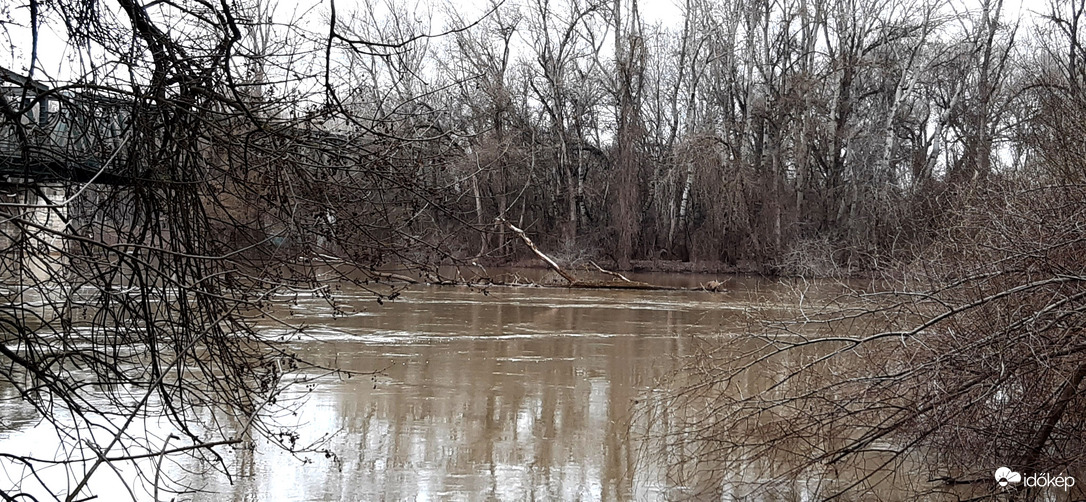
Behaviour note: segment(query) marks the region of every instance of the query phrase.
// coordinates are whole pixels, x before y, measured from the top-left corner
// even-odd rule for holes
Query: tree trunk
[[[616,179],[616,201],[612,218],[617,233],[615,256],[618,269],[630,270],[630,262],[638,235],[641,208],[639,202],[640,139],[641,135],[640,98],[643,73],[643,50],[637,1],[631,0],[629,22],[624,24],[622,13],[622,0],[615,0],[614,7],[616,62],[618,73],[616,93],[618,106]]]

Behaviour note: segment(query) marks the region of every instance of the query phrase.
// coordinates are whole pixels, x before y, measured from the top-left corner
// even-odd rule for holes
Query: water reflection
[[[281,399],[291,406],[278,417],[285,427],[297,426],[297,446],[313,445],[318,452],[296,457],[265,441],[239,448],[219,447],[233,476],[230,481],[207,464],[182,455],[164,466],[167,485],[198,488],[175,500],[669,500],[694,494],[727,500],[815,500],[874,474],[854,500],[901,500],[926,491],[932,500],[963,498],[976,494],[965,487],[946,489],[929,484],[932,474],[923,461],[905,458],[893,468],[883,468],[890,459],[877,452],[853,464],[816,469],[805,462],[807,452],[843,438],[820,430],[789,456],[731,466],[709,462],[691,467],[690,459],[712,459],[705,449],[767,444],[757,437],[723,438],[716,442],[676,435],[678,442],[659,446],[639,442],[646,432],[657,437],[683,432],[712,406],[671,407],[657,381],[705,345],[721,354],[718,372],[737,362],[729,356],[749,351],[761,343],[746,335],[754,319],[777,314],[795,315],[796,304],[774,296],[786,286],[735,280],[726,294],[689,291],[605,291],[496,287],[488,289],[413,287],[398,300],[380,305],[364,290],[342,290],[335,308],[315,295],[301,295],[281,302],[276,314],[306,328],[297,334],[269,324],[264,332],[281,334],[305,358],[327,366],[380,374],[370,377],[309,381],[296,385]],[[26,407],[13,387],[0,385],[0,453],[55,457],[57,432]],[[143,478],[128,463],[96,479],[91,491],[102,500],[153,499],[155,465],[142,462]],[[808,363],[821,353],[794,349],[771,364],[759,364],[729,383],[736,392],[748,396],[780,382],[785,363]],[[151,439],[139,454],[161,451],[171,430],[152,418],[134,426],[133,436]],[[0,461],[0,490],[30,478],[25,469]],[[72,486],[71,471],[42,477],[48,486]],[[641,407],[652,416],[630,416],[632,402],[643,399],[662,406]],[[805,298],[831,298],[836,287],[807,289]],[[1069,499],[1067,493],[1045,492],[1055,500]],[[89,450],[71,456],[94,458]],[[210,425],[224,418],[203,417]]]
[[[379,306],[362,294],[343,304],[344,315],[335,315],[317,298],[300,298],[286,308],[293,320],[312,326],[297,339],[295,348],[313,360],[361,371],[383,369],[381,376],[322,383],[315,392],[290,396],[304,401],[296,418],[303,432],[299,444],[329,437],[334,459],[312,454],[304,464],[270,445],[258,444],[254,452],[235,459],[244,473],[252,474],[231,487],[213,478],[209,490],[233,492],[236,500],[304,499],[309,500],[551,499],[618,500],[664,498],[667,487],[660,468],[635,462],[638,446],[631,436],[630,404],[685,352],[692,336],[741,332],[745,321],[743,296],[725,304],[719,294],[693,292],[582,291],[532,288],[493,288],[485,294],[475,289],[415,288],[396,301]],[[197,495],[196,500],[219,500],[220,495]]]
[[[727,294],[692,291],[610,291],[493,287],[488,289],[413,287],[396,300],[379,305],[368,292],[350,289],[338,290],[335,307],[313,294],[283,300],[275,313],[306,329],[295,334],[268,323],[266,333],[281,332],[294,349],[309,360],[328,366],[379,374],[372,377],[321,380],[295,385],[280,401],[292,405],[277,418],[286,426],[298,426],[297,446],[311,445],[322,452],[293,456],[276,446],[262,441],[242,448],[219,447],[234,477],[229,479],[188,456],[164,464],[164,478],[199,491],[180,495],[176,500],[515,500],[538,499],[589,500],[666,500],[686,489],[667,479],[665,466],[679,451],[645,453],[637,439],[649,426],[647,418],[630,416],[631,403],[654,393],[656,383],[707,337],[735,349],[750,341],[743,337],[756,311],[794,308],[773,298],[780,286],[756,281],[733,281]],[[42,451],[43,425],[32,412],[22,413],[15,394],[0,387],[4,453]],[[107,501],[131,496],[121,482],[140,487],[131,494],[150,501],[149,480],[125,481],[118,478],[100,481],[92,491]],[[163,439],[169,432],[159,424],[147,423],[145,433]],[[670,427],[668,417],[655,417],[651,427]],[[709,278],[684,277],[687,286]],[[661,283],[662,277],[637,277]]]

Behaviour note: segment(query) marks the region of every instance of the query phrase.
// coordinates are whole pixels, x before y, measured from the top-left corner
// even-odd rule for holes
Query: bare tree
[[[1044,41],[1047,54],[1060,54],[1033,76],[1020,106],[1061,106],[1062,117],[1036,113],[1023,146],[1034,159],[1020,166],[1025,176],[1002,175],[961,182],[965,193],[946,206],[935,235],[917,255],[864,288],[821,300],[807,282],[796,282],[794,300],[803,306],[798,312],[763,314],[755,336],[745,344],[706,344],[673,379],[670,395],[643,408],[664,422],[655,438],[674,458],[672,476],[696,498],[732,489],[741,494],[805,494],[818,498],[862,497],[890,500],[930,497],[978,500],[1048,500],[1052,493],[1026,486],[1000,487],[991,474],[1001,465],[1026,473],[1075,474],[1086,455],[1081,432],[1086,422],[1086,403],[1083,399],[1086,278],[1081,263],[1085,193],[1077,175],[1060,168],[1080,158],[1076,143],[1053,143],[1044,138],[1072,136],[1082,104],[1065,56],[1076,43],[1067,33]],[[1058,26],[1074,26],[1074,9],[1051,13]],[[1072,487],[1066,497],[1081,498],[1081,487]]]
[[[991,186],[963,205],[940,240],[895,288],[877,293],[858,292],[803,312],[802,321],[769,322],[763,336],[736,351],[734,346],[700,352],[673,396],[657,404],[675,418],[662,437],[667,449],[685,452],[672,471],[679,482],[713,492],[744,468],[752,476],[745,488],[753,492],[805,484],[819,499],[865,492],[888,500],[942,494],[964,498],[996,496],[1001,490],[990,474],[1002,464],[1023,472],[1071,473],[1086,453],[1080,434],[1084,410],[1079,388],[1084,375],[1081,353],[1083,278],[1073,262],[1082,237],[1064,230],[1081,218],[1081,186]],[[1024,489],[1023,498],[1042,495]]]
[[[641,97],[644,86],[645,47],[639,9],[636,0],[631,0],[626,8],[620,0],[615,0],[612,13],[615,26],[615,62],[617,73],[615,84],[617,111],[615,166],[616,203],[611,216],[617,231],[616,261],[620,270],[630,269],[630,261],[640,228],[640,174],[642,163],[642,145],[643,127],[641,121]]]
[[[283,293],[320,295],[338,307],[316,271],[323,266],[371,290],[377,299],[396,296],[398,288],[382,281],[413,279],[378,269],[387,263],[427,270],[454,251],[449,237],[464,219],[443,164],[451,152],[459,153],[420,66],[434,33],[396,18],[368,33],[343,18],[331,1],[318,32],[300,19],[278,22],[268,5],[151,3],[121,0],[119,12],[94,0],[30,3],[31,40],[8,40],[31,49],[26,73],[4,71],[0,103],[0,173],[6,198],[0,202],[0,337],[0,386],[52,425],[61,448],[54,458],[5,453],[3,461],[17,484],[0,487],[2,498],[83,500],[95,496],[93,479],[124,462],[133,466],[141,479],[129,480],[131,493],[188,490],[187,480],[162,477],[162,462],[188,462],[228,470],[222,451],[265,437],[297,453],[311,443],[273,427],[282,388],[294,379],[330,372],[304,362],[282,344],[296,328],[270,317],[271,302]],[[39,30],[47,25],[64,34],[81,64],[45,81],[37,58]],[[343,68],[366,57],[372,57],[374,89],[363,95]]]

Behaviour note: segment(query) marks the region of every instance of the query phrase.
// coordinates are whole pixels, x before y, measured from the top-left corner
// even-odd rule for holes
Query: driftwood
[[[600,289],[627,289],[650,290],[681,290],[686,288],[662,286],[631,280],[619,273],[607,270],[594,263],[592,263],[599,272],[620,278],[624,282],[612,281],[587,281],[579,280],[560,266],[552,259],[540,250],[531,240],[524,231],[503,218],[498,217],[495,221],[504,225],[517,235],[531,250],[538,257],[568,282],[568,287],[573,288]]]
[[[725,284],[719,281],[708,281],[710,282],[701,285],[701,288],[706,291],[715,292],[726,292]]]
[[[565,279],[572,285],[578,282],[575,277],[570,274],[563,269],[552,259],[541,251],[537,247],[526,234],[524,231],[503,218],[498,217],[497,220],[499,223],[503,224],[520,237],[523,242],[541,259],[551,268]]]
[[[365,273],[371,276],[379,279],[383,279],[391,281],[399,281],[411,284],[418,284],[419,281],[410,277],[395,273],[368,270]]]
[[[567,286],[573,288],[596,289],[617,289],[640,290],[684,290],[688,288],[658,285],[637,281],[624,282],[614,281],[578,281]]]
[[[385,272],[373,270],[361,270],[368,278],[377,280],[398,281],[410,284],[419,284],[418,280],[401,274],[390,272]],[[344,259],[318,252],[317,256],[325,263],[338,272],[335,265],[344,263]]]

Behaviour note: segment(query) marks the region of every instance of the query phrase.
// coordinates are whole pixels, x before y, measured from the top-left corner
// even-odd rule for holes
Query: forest
[[[638,2],[540,2],[500,3],[466,14],[452,5],[319,5],[303,12],[264,4],[239,5],[217,22],[182,8],[163,8],[160,16],[174,21],[178,48],[225,53],[194,54],[177,62],[196,72],[215,71],[217,130],[263,140],[216,150],[226,174],[219,183],[225,231],[247,242],[290,242],[293,255],[334,255],[364,265],[395,262],[512,263],[530,256],[494,218],[511,220],[567,263],[601,260],[621,269],[641,268],[704,269],[790,275],[851,275],[867,273],[919,254],[950,210],[968,190],[1020,180],[1076,181],[1077,121],[1082,71],[1078,4],[1059,2],[1037,7],[931,1],[870,2],[686,1],[670,7],[674,15],[649,22]],[[39,69],[53,79],[129,95],[131,86],[154,77],[147,64],[107,60]],[[249,169],[316,150],[329,154],[288,167]],[[221,48],[201,46],[200,32],[224,29]],[[308,192],[303,205],[283,206],[287,187]],[[376,189],[389,197],[379,203],[356,194]],[[368,179],[377,164],[394,180]],[[390,235],[369,227],[383,219]],[[419,248],[406,256],[381,250]],[[53,12],[64,20],[81,10]],[[93,27],[66,19],[67,27]]]
[[[497,3],[475,17],[431,5],[428,18],[397,5],[349,14],[329,41],[327,66],[337,65],[322,85],[350,114],[398,122],[401,138],[420,141],[403,159],[442,214],[416,221],[418,237],[445,226],[445,217],[476,230],[455,239],[433,234],[422,238],[453,260],[505,263],[524,253],[493,220],[502,216],[539,237],[541,244],[572,263],[584,258],[606,259],[622,270],[647,261],[707,262],[726,269],[778,274],[853,275],[912,258],[926,246],[950,209],[971,189],[1024,180],[1040,183],[1077,180],[1077,121],[1083,72],[1077,4],[1057,2],[1031,10],[988,0],[977,5],[930,1],[713,2],[686,0],[674,25],[646,22],[643,10],[655,8],[628,0],[612,2],[553,2]],[[250,82],[258,89],[279,89],[277,115],[305,100],[289,75],[299,75],[299,47],[260,47]],[[381,42],[395,48],[373,53],[352,52],[360,40]]]

